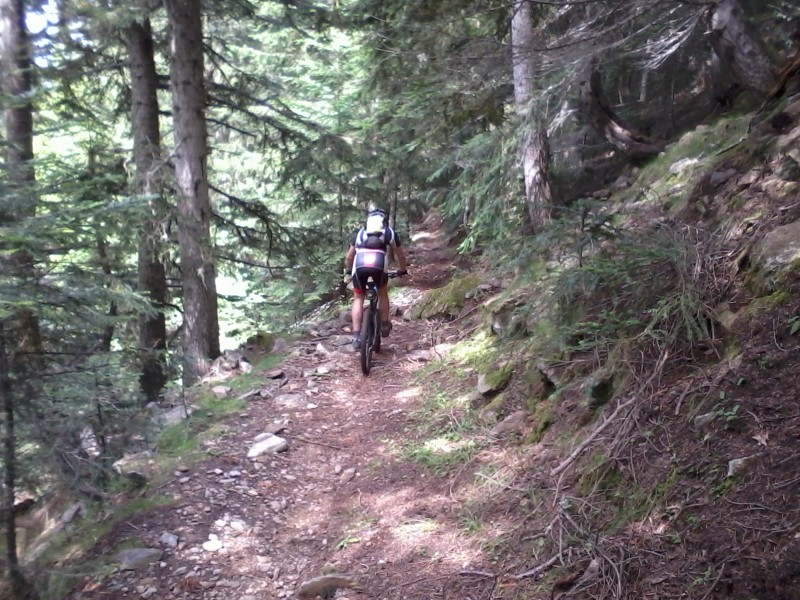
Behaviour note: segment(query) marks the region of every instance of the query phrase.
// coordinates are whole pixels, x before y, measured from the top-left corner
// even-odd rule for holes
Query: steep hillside
[[[800,100],[770,114],[726,118],[690,132],[643,168],[625,174],[558,222],[548,251],[520,261],[512,278],[502,263],[465,260],[449,248],[435,211],[413,231],[410,278],[392,291],[396,327],[374,372],[364,379],[350,346],[345,306],[309,325],[300,339],[273,350],[280,356],[214,390],[220,398],[164,433],[151,465],[150,487],[125,497],[147,497],[153,507],[116,519],[108,512],[95,518],[107,531],[93,531],[87,517],[68,527],[64,537],[75,549],[91,540],[91,551],[59,560],[44,597],[104,598],[255,598],[310,597],[413,599],[677,598],[800,599],[800,461],[795,457],[800,413],[796,373],[800,370],[800,215],[797,140],[800,135]],[[228,415],[207,426],[223,402]]]

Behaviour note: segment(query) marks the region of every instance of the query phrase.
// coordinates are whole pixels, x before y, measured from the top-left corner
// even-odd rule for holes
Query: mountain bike
[[[363,375],[369,375],[372,365],[373,354],[380,351],[381,345],[381,330],[380,315],[378,305],[378,283],[371,278],[365,283],[365,303],[362,314],[360,360]],[[386,272],[387,276],[392,279],[398,276],[397,272]]]

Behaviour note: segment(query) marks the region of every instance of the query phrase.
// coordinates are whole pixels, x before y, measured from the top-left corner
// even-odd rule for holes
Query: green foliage
[[[451,472],[454,468],[468,461],[478,451],[478,444],[474,439],[451,434],[447,434],[419,442],[407,442],[402,450],[404,455],[408,458],[430,470],[434,475],[444,476]]]
[[[643,519],[657,507],[665,502],[678,481],[678,469],[674,467],[664,479],[648,485],[633,481],[627,477],[601,454],[596,454],[590,459],[590,463],[583,471],[580,482],[581,494],[591,501],[595,501],[593,496],[597,494],[614,506],[613,514],[604,522],[604,530],[611,534],[616,533],[629,524]]]
[[[250,373],[242,374],[236,377],[230,381],[230,386],[233,390],[248,391],[256,388],[262,384],[264,379],[263,374],[266,371],[275,367],[281,363],[285,356],[277,354],[269,354],[257,362]]]
[[[212,392],[204,392],[197,401],[198,408],[196,412],[187,419],[164,429],[159,436],[157,448],[160,455],[171,457],[179,457],[182,461],[186,462],[198,457],[199,453],[198,449],[201,441],[207,436],[211,436],[218,433],[214,428],[227,416],[240,412],[246,407],[246,401],[234,397],[230,398],[217,398]]]
[[[452,227],[464,222],[468,225],[467,234],[460,246],[461,252],[470,252],[478,248],[496,246],[510,253],[523,242],[521,234],[527,218],[522,195],[524,191],[519,184],[516,162],[518,143],[506,128],[495,128],[478,134],[467,142],[446,162],[442,165],[434,176],[449,174],[452,179],[447,193],[443,200],[444,213]]]
[[[716,279],[710,261],[714,240],[695,238],[691,232],[671,230],[668,226],[653,231],[625,233],[613,242],[604,245],[580,264],[561,273],[555,286],[566,349],[575,352],[597,351],[604,355],[623,340],[654,351],[670,348],[690,349],[714,337],[714,317],[711,307],[715,306],[726,284],[724,279]]]

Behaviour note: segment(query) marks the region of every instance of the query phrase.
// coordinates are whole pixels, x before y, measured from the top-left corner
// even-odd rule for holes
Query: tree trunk
[[[515,106],[526,130],[522,137],[520,152],[525,188],[525,196],[530,230],[535,233],[541,230],[551,218],[552,198],[549,175],[549,165],[550,157],[546,126],[543,122],[537,122],[535,128],[529,128],[528,119],[535,90],[536,62],[536,42],[538,38],[534,23],[532,2],[525,0],[512,4],[511,34]]]
[[[552,196],[550,182],[549,169],[551,156],[546,124],[542,122],[535,131],[529,132],[527,138],[523,143],[522,153],[523,165],[527,165],[525,175],[528,215],[534,232],[539,231],[551,218]]]
[[[761,42],[749,28],[741,8],[737,0],[720,0],[709,11],[708,20],[713,49],[721,63],[721,72],[732,72],[738,82],[742,85],[766,94],[772,89],[775,79],[770,59]]]
[[[7,211],[0,215],[0,223],[12,223],[33,215],[35,211],[34,191],[35,175],[33,165],[33,115],[30,101],[31,77],[30,45],[24,19],[23,0],[0,0],[0,89],[7,107],[5,111],[5,166],[9,190],[6,196],[9,200]],[[5,496],[3,501],[7,567],[13,599],[18,600],[36,597],[33,589],[26,581],[19,563],[16,546],[16,525],[14,511],[17,467],[15,425],[15,407],[11,375],[12,371],[22,373],[25,365],[41,352],[41,339],[38,321],[35,314],[29,310],[19,310],[8,320],[0,321],[0,397],[4,418],[4,442],[3,459]],[[15,279],[21,285],[33,281],[33,260],[26,250],[11,249],[11,255],[3,259],[2,266],[5,276]],[[7,335],[15,344],[11,359],[6,343]]]
[[[590,74],[581,91],[583,103],[587,106],[589,115],[593,125],[598,129],[612,146],[624,154],[634,159],[654,156],[662,150],[662,146],[655,141],[635,130],[621,119],[611,108],[605,99],[602,89],[600,73],[596,66],[592,64]]]
[[[211,360],[220,355],[214,258],[210,230],[211,209],[207,176],[207,135],[206,131],[201,9],[200,0],[166,0],[166,6],[171,29],[171,47],[170,80],[172,95],[175,144],[175,169],[180,198],[178,209],[179,229],[179,242],[182,276],[184,320],[183,342],[184,364],[183,380],[185,385],[191,385],[208,373]]]
[[[166,322],[163,308],[167,300],[166,272],[162,261],[161,222],[166,212],[161,192],[159,172],[160,148],[160,136],[157,91],[157,74],[155,65],[152,33],[149,19],[145,18],[142,22],[131,22],[127,32],[128,49],[130,61],[131,95],[131,115],[136,173],[134,184],[135,193],[148,196],[148,214],[143,223],[138,244],[138,286],[140,293],[149,297],[154,313],[139,315],[139,339],[141,370],[139,382],[147,403],[157,401],[160,391],[166,382],[164,356],[167,345]]]
[[[6,144],[5,148],[6,158],[5,165],[10,190],[8,208],[0,216],[0,223],[9,223],[35,215],[35,175],[33,163],[33,113],[30,101],[31,73],[30,43],[24,21],[24,12],[22,0],[0,0],[0,91],[8,103],[5,113]],[[29,310],[18,310],[15,316],[14,338],[19,346],[31,355],[40,353],[41,339],[37,317]],[[6,263],[11,275],[23,285],[33,282],[33,262],[29,253],[23,249],[12,253]]]
[[[4,417],[4,446],[3,457],[4,477],[3,482],[5,490],[3,501],[3,508],[5,535],[7,568],[14,598],[22,598],[26,585],[21,569],[17,553],[16,522],[14,509],[16,488],[16,445],[14,422],[15,410],[10,381],[9,363],[6,351],[4,323],[0,320],[0,395]]]

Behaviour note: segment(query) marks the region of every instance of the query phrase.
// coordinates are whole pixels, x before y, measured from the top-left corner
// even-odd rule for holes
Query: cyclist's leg
[[[353,344],[354,348],[358,349],[360,342],[360,332],[363,312],[364,292],[364,287],[359,278],[359,269],[356,269],[353,278],[354,297],[351,312],[351,318],[353,334]]]
[[[379,302],[379,309],[381,324],[381,336],[386,337],[391,333],[392,325],[390,315],[390,306],[388,280],[388,276],[384,273],[383,274],[381,285],[378,292]]]

